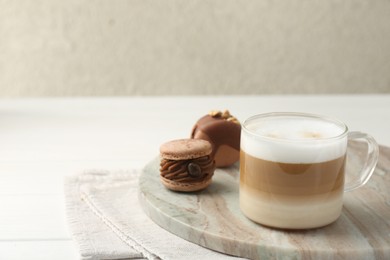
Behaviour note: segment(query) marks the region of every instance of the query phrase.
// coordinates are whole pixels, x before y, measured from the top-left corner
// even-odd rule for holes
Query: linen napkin
[[[236,257],[226,255],[202,247],[178,237],[155,224],[143,211],[138,201],[138,179],[140,170],[110,172],[93,170],[65,178],[65,189],[66,209],[71,233],[79,248],[81,259],[95,260],[102,259],[173,259],[241,259]]]

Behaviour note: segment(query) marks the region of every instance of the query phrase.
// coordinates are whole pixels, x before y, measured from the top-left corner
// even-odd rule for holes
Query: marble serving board
[[[140,202],[146,213],[152,220],[165,229],[182,238],[207,248],[231,255],[254,259],[390,259],[390,148],[381,146],[380,151],[380,158],[376,169],[372,177],[364,187],[345,194],[342,215],[336,222],[325,227],[310,230],[290,231],[273,229],[256,224],[244,216],[239,209],[239,168],[238,164],[226,169],[216,169],[212,184],[204,191],[192,193],[183,193],[168,191],[159,181],[159,159],[155,158],[144,169],[139,179]],[[356,172],[361,165],[364,148],[357,145],[351,148],[348,154],[348,172]]]

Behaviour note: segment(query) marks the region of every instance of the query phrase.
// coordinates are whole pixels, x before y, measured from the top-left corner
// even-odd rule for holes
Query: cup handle
[[[360,187],[367,183],[373,173],[379,158],[379,148],[377,143],[373,137],[365,133],[354,131],[348,134],[348,140],[356,140],[356,139],[364,141],[367,143],[367,153],[366,160],[359,174],[359,178],[348,183],[345,183],[344,191],[347,192],[351,191]]]

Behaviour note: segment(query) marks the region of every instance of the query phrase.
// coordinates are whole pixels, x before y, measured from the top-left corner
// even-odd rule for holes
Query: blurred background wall
[[[65,0],[0,0],[0,97],[25,96],[141,95],[225,94],[338,93],[390,93],[390,0],[263,0],[259,1],[221,0],[162,0],[158,1],[142,0]]]

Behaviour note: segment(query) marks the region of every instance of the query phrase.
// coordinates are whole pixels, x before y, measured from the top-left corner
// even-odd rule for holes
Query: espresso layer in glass
[[[240,203],[241,209],[247,217],[261,224],[285,228],[304,228],[322,226],[330,223],[337,219],[341,211],[344,180],[345,159],[345,155],[332,160],[316,163],[285,163],[268,161],[250,155],[241,150],[240,161]]]
[[[240,161],[240,180],[241,184],[249,188],[263,192],[289,196],[308,196],[343,190],[344,179],[345,155],[336,159],[328,161],[316,163],[286,163],[269,161],[254,157],[246,153],[241,150]]]

